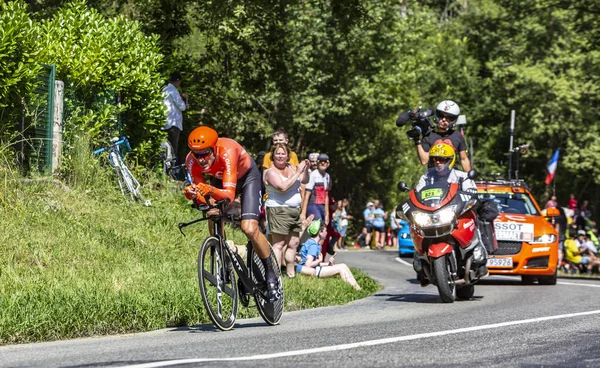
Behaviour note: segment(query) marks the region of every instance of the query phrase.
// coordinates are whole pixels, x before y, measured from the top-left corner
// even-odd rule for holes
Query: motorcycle
[[[482,231],[493,231],[493,227],[486,227],[478,218],[476,210],[480,204],[476,191],[462,191],[462,184],[466,178],[455,175],[457,182],[449,182],[448,177],[439,175],[434,168],[429,168],[425,177],[425,185],[410,191],[409,199],[397,207],[396,213],[408,220],[415,250],[413,267],[422,286],[426,286],[430,283],[436,286],[442,301],[446,303],[470,299],[474,293],[474,284],[482,277],[488,275],[477,275],[478,268],[485,265],[488,251],[482,239]],[[485,234],[486,241],[491,238],[493,250],[497,248],[494,234]],[[402,191],[410,190],[404,182],[399,182],[398,189]],[[476,172],[472,170],[467,174],[467,178],[473,180],[476,176]]]

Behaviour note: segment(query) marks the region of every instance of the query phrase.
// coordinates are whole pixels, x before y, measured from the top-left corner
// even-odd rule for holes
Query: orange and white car
[[[558,235],[553,225],[548,221],[546,216],[557,216],[559,211],[550,207],[544,215],[535,199],[524,182],[519,180],[497,180],[493,181],[476,181],[479,199],[495,202],[499,211],[499,215],[494,221],[494,226],[498,247],[493,254],[488,256],[487,266],[491,275],[520,275],[524,284],[531,284],[537,279],[539,284],[546,285],[555,285],[557,280],[558,246]]]

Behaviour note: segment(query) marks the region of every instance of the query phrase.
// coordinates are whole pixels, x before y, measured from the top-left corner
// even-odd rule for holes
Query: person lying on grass
[[[300,254],[299,261],[296,267],[296,272],[306,275],[315,276],[319,278],[334,276],[338,274],[341,276],[342,280],[354,287],[355,291],[361,289],[354,278],[352,273],[346,264],[334,264],[335,254],[330,258],[329,263],[324,263],[320,243],[327,237],[327,229],[325,223],[319,220],[315,220],[308,226],[306,230],[310,238],[303,243],[299,253]]]

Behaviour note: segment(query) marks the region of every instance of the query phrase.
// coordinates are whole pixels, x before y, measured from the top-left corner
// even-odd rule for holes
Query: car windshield
[[[477,194],[481,200],[491,200],[496,204],[499,212],[510,214],[521,214],[539,216],[540,214],[531,199],[527,194],[521,193],[483,193],[481,192]]]

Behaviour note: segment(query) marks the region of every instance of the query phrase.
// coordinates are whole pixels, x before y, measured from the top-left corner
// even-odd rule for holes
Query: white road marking
[[[558,282],[558,284],[565,285],[585,286],[590,287],[600,287],[600,285],[592,284],[575,283],[565,282]]]
[[[412,266],[412,264],[405,261],[399,257],[396,257],[395,260],[400,263],[407,266]]]
[[[253,361],[320,353],[335,351],[346,350],[369,346],[373,346],[434,337],[499,328],[518,325],[585,316],[600,314],[600,310],[566,314],[513,321],[450,330],[395,337],[352,343],[307,349],[268,354],[263,354],[239,357],[221,358],[195,358],[163,361],[134,365],[125,366],[122,368],[151,368],[171,366],[175,365],[221,361]]]

